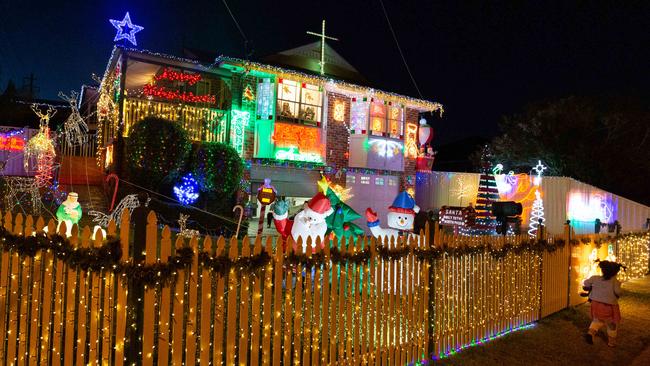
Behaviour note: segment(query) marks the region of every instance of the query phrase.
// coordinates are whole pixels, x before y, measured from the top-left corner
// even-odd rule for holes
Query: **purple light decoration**
[[[533,328],[537,323],[530,323],[528,324],[522,325],[512,328],[506,330],[493,335],[482,338],[478,340],[473,341],[468,344],[458,346],[447,351],[443,351],[438,356],[433,353],[430,353],[431,359],[422,359],[415,362],[408,363],[407,365],[411,366],[428,365],[432,361],[437,361],[441,359],[446,358],[455,354],[459,352],[464,349],[478,345],[482,345],[483,344],[519,330],[523,330]]]

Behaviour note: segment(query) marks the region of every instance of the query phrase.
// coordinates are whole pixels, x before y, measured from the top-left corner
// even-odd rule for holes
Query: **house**
[[[443,110],[440,104],[380,90],[362,85],[365,80],[358,72],[329,46],[325,47],[326,68],[324,76],[318,73],[319,42],[266,57],[268,64],[223,56],[209,64],[193,59],[116,46],[112,53],[100,87],[97,105],[99,147],[106,170],[119,170],[118,153],[114,152],[121,139],[128,138],[130,129],[141,119],[152,114],[179,122],[193,141],[210,141],[226,143],[234,147],[246,163],[245,178],[249,192],[256,192],[265,178],[270,178],[280,194],[298,204],[314,195],[317,190],[316,182],[321,171],[336,183],[351,189],[353,196],[348,203],[358,211],[372,205],[382,214],[399,191],[415,188],[416,159],[419,153],[417,138],[418,124],[421,113]],[[242,203],[254,205],[255,197],[244,197]]]

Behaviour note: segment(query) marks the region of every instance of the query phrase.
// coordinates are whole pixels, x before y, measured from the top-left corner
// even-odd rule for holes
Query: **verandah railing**
[[[616,240],[603,236],[573,236],[568,227],[564,237],[531,242],[525,237],[460,237],[446,235],[435,228],[433,246],[424,235],[390,244],[366,237],[331,248],[317,245],[312,253],[295,253],[291,241],[284,250],[271,239],[245,240],[174,237],[167,226],[160,231],[154,213],[148,217],[144,264],[133,263],[128,212],[122,217],[119,229],[112,221],[107,231],[110,241],[90,240],[90,229],[74,230],[69,242],[55,236],[31,235],[44,229],[44,220],[5,213],[2,242],[3,248],[0,265],[0,358],[3,364],[126,364],[228,364],[403,364],[431,356],[440,357],[469,345],[525,325],[583,299],[576,295],[583,264],[575,258]],[[636,236],[634,251],[619,243],[619,251],[638,253],[631,261],[647,263],[647,235]],[[141,302],[129,302],[129,294],[138,286],[145,286]],[[47,231],[52,234],[57,227],[51,220]],[[129,352],[138,343],[142,349]],[[143,316],[138,324],[136,310]]]

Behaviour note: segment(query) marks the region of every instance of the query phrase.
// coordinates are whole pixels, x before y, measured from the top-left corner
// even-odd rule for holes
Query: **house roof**
[[[320,49],[321,47],[320,40],[306,45],[287,50],[268,56],[262,58],[263,61],[274,65],[303,70],[309,72],[316,74],[320,74]],[[347,61],[326,42],[324,43],[325,74],[338,79],[365,84],[369,82],[360,74],[356,68]]]
[[[223,55],[216,58],[213,64],[207,65],[198,60],[189,59],[145,50],[115,46],[104,75],[117,60],[117,56],[122,52],[139,55],[144,61],[149,60],[153,62],[162,58],[169,64],[174,64],[179,67],[190,68],[206,72],[217,72],[224,67],[232,71],[245,72],[253,70],[269,74],[274,74],[281,78],[296,79],[318,85],[324,85],[328,90],[351,96],[366,97],[373,97],[402,104],[422,112],[435,112],[443,113],[443,106],[439,103],[385,91],[366,86],[360,85],[362,83],[348,81],[344,77],[326,74],[321,76],[310,69],[303,71],[284,66],[277,66],[266,63],[255,62]],[[326,58],[329,57],[332,62],[332,70],[342,74],[356,75],[362,78],[355,68],[342,58],[339,54],[326,44]],[[311,44],[278,53],[278,60],[297,62],[301,61],[306,62],[316,43],[320,46],[319,41]],[[308,67],[314,67],[310,63]]]

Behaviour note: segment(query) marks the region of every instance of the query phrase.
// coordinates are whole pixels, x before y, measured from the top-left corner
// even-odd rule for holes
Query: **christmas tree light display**
[[[492,171],[492,165],[490,159],[492,155],[487,145],[483,150],[481,158],[481,171],[475,208],[476,214],[476,223],[474,227],[463,230],[462,232],[467,235],[472,235],[485,234],[490,235],[496,233],[496,220],[491,214],[491,206],[492,202],[499,201],[499,194],[495,177]]]
[[[531,238],[537,237],[538,230],[545,221],[544,214],[543,200],[540,193],[538,188],[536,188],[535,193],[535,199],[533,203],[531,213],[528,233]],[[543,171],[548,168],[542,164],[539,160],[537,164],[533,169],[536,174],[533,181],[535,186],[539,186],[541,182],[541,178]]]

